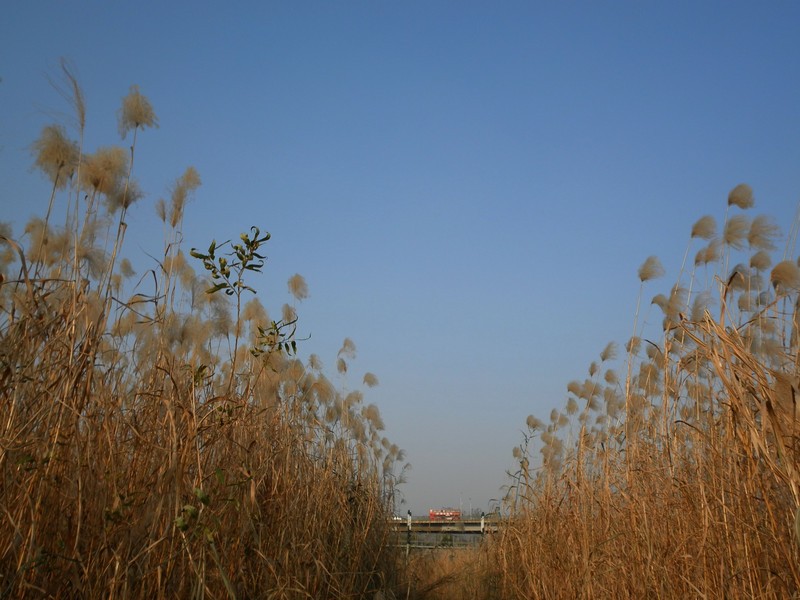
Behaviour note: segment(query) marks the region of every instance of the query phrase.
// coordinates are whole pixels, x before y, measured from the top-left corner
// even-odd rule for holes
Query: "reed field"
[[[52,197],[41,199],[41,214],[18,232],[3,224],[0,240],[0,597],[78,598],[368,598],[395,585],[397,554],[387,542],[395,487],[402,474],[403,451],[382,436],[383,424],[377,407],[365,401],[362,389],[340,390],[328,379],[319,357],[297,358],[296,304],[309,294],[300,274],[288,279],[289,301],[271,318],[252,289],[268,252],[269,234],[247,223],[244,232],[220,232],[233,240],[196,250],[180,246],[186,203],[201,183],[198,172],[187,168],[156,207],[164,229],[164,247],[153,250],[152,268],[136,273],[124,252],[128,215],[142,195],[134,177],[137,137],[154,134],[156,111],[135,86],[123,100],[118,115],[124,145],[87,149],[81,142],[88,117],[80,86],[65,65],[63,85],[78,124],[73,137],[62,124],[47,125],[32,146],[34,166],[52,183]],[[347,338],[332,363],[343,374],[355,359],[356,345]],[[363,375],[363,388],[378,384],[376,376]]]
[[[797,218],[777,224],[770,216],[754,214],[755,194],[747,184],[738,184],[720,204],[720,218],[703,215],[690,228],[680,273],[660,294],[650,291],[653,281],[666,275],[657,257],[648,257],[637,271],[641,285],[632,335],[622,347],[613,342],[603,348],[583,379],[568,382],[566,403],[543,419],[530,414],[523,439],[512,451],[520,466],[507,490],[504,527],[478,550],[464,552],[458,559],[440,556],[425,578],[412,579],[430,598],[800,598],[800,358],[797,351],[800,322],[800,269],[796,258]],[[643,321],[655,321],[660,327],[644,327]]]
[[[378,378],[366,372],[355,389],[338,389],[316,355],[300,360],[297,305],[310,293],[300,274],[287,280],[289,301],[270,315],[254,290],[272,242],[262,225],[248,223],[201,248],[182,247],[184,214],[202,180],[190,166],[155,207],[165,236],[150,266],[136,272],[125,246],[128,216],[143,195],[136,180],[137,139],[158,127],[155,109],[134,85],[117,113],[123,145],[88,149],[82,143],[87,117],[81,88],[65,64],[63,84],[77,127],[49,124],[31,146],[35,167],[52,185],[52,196],[41,199],[41,214],[18,231],[0,223],[0,597],[105,598],[405,598],[410,600],[568,598],[800,598],[800,357],[800,276],[795,247],[800,221],[757,214],[755,191],[741,183],[718,203],[718,214],[701,216],[687,231],[681,271],[667,280],[659,259],[648,257],[639,270],[640,291],[630,339],[604,347],[584,378],[567,383],[567,402],[546,417],[530,415],[523,439],[512,449],[520,468],[510,476],[501,528],[477,548],[405,555],[395,546],[390,519],[406,465],[403,451],[384,436],[380,411],[363,396]],[[330,361],[339,377],[352,376],[357,346],[348,338]]]
[[[689,230],[682,271],[659,293],[650,292],[651,282],[664,274],[659,259],[648,257],[639,270],[641,293],[631,338],[620,348],[610,343],[588,369],[587,377],[569,383],[567,403],[543,421],[531,414],[522,443],[513,450],[520,466],[508,495],[511,517],[495,549],[504,598],[792,598],[800,588],[800,473],[799,370],[798,344],[800,272],[794,251],[799,222],[785,215],[780,228],[772,218],[754,213],[755,194],[747,184],[739,184],[719,203],[720,217],[702,216]],[[641,321],[648,304],[662,326],[643,332]]]

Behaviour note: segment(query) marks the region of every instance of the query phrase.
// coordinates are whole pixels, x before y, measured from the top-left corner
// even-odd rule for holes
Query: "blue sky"
[[[307,279],[312,296],[299,307],[305,352],[316,352],[334,372],[335,355],[345,335],[355,340],[359,355],[345,386],[357,387],[364,370],[375,372],[382,384],[366,394],[381,407],[389,437],[405,449],[413,466],[404,492],[414,513],[444,505],[487,506],[514,465],[510,454],[530,413],[543,418],[564,402],[568,380],[581,377],[609,340],[624,342],[630,334],[638,289],[637,268],[648,255],[657,254],[668,269],[667,279],[650,294],[665,291],[677,273],[692,223],[705,213],[722,218],[728,191],[743,180],[754,187],[758,211],[769,213],[787,231],[800,195],[800,5],[795,3],[503,2],[321,2],[243,3],[234,9],[215,3],[16,2],[5,8],[0,34],[0,218],[20,227],[29,216],[45,211],[49,186],[31,167],[29,145],[43,127],[69,110],[48,82],[63,55],[75,64],[88,104],[87,148],[119,143],[115,112],[131,84],[137,84],[154,106],[162,126],[139,136],[135,173],[147,195],[129,218],[128,254],[156,253],[162,236],[152,207],[187,166],[195,165],[204,181],[185,219],[186,248],[231,237],[255,224],[272,233],[267,273],[254,284],[264,305],[277,311],[288,298],[285,281],[297,271]]]

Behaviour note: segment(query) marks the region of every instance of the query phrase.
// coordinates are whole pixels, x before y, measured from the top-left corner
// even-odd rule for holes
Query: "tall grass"
[[[130,145],[87,151],[59,125],[47,126],[32,147],[36,166],[53,183],[45,217],[31,220],[20,238],[5,224],[0,231],[0,597],[25,596],[129,598],[367,598],[393,584],[396,555],[389,543],[388,518],[404,452],[381,435],[383,426],[377,406],[365,404],[361,390],[337,391],[314,354],[304,363],[296,354],[294,303],[283,306],[281,318],[271,319],[248,285],[263,265],[254,255],[246,270],[241,256],[264,251],[267,237],[245,233],[237,244],[215,246],[213,262],[220,271],[197,274],[180,245],[186,203],[201,183],[192,167],[175,181],[169,200],[156,204],[166,237],[155,266],[137,277],[123,252],[128,212],[142,195],[132,176],[138,138],[158,123],[150,102],[134,86],[124,100],[119,114],[120,132]],[[77,114],[77,139],[82,140],[87,117],[80,88],[67,67],[65,84]],[[289,290],[298,302],[309,294],[305,282],[298,274],[289,280]],[[347,339],[338,358],[340,371],[355,357],[355,345]],[[375,385],[378,379],[367,373],[364,384]],[[64,223],[52,223],[56,213],[65,214]]]
[[[693,225],[686,253],[698,246],[691,270],[684,267],[670,288],[652,298],[651,308],[661,312],[661,326],[654,334],[642,328],[638,308],[632,337],[625,346],[626,352],[615,364],[616,346],[611,344],[590,367],[586,379],[569,382],[566,406],[553,410],[547,423],[531,415],[524,442],[513,451],[521,464],[508,500],[513,513],[495,549],[504,598],[781,598],[796,597],[800,589],[800,425],[798,407],[800,380],[798,345],[800,272],[794,255],[798,222],[793,222],[786,238],[779,246],[779,227],[768,217],[747,214],[754,203],[753,190],[742,183],[731,192],[721,228],[707,215]],[[639,271],[643,291],[664,271],[652,256]]]
[[[403,585],[398,596],[410,600],[481,600],[491,598],[499,598],[498,573],[491,550],[491,544],[485,543],[471,548],[447,549],[439,548],[412,553],[405,563],[402,577]]]

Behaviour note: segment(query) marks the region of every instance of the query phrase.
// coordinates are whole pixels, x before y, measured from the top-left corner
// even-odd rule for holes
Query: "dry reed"
[[[115,211],[128,209],[139,195],[130,178],[137,132],[158,122],[148,100],[133,86],[120,111],[120,134],[135,133],[129,153],[116,146],[87,154],[58,127],[47,127],[34,145],[35,163],[71,208],[62,227],[38,220],[26,240],[14,240],[9,227],[0,228],[0,555],[0,597],[43,596],[58,598],[367,598],[395,584],[396,551],[389,543],[388,519],[404,453],[381,436],[382,421],[375,405],[364,405],[360,394],[343,395],[327,381],[316,358],[308,368],[296,356],[284,323],[269,322],[259,302],[232,306],[223,294],[204,293],[213,283],[195,275],[179,248],[186,201],[201,183],[191,167],[176,183],[169,206],[162,201],[158,209],[165,226],[164,254],[156,269],[140,280],[153,287],[125,290],[134,270],[127,259],[118,260],[126,225],[120,216],[117,237],[98,235]],[[298,300],[308,295],[305,281],[297,274],[289,283]],[[76,107],[84,106],[76,81],[67,73]],[[347,339],[342,354],[353,360],[355,346]]]
[[[727,218],[723,236],[727,249],[723,257],[711,217],[704,217],[693,226],[690,237],[711,240],[698,254],[696,266],[731,260],[735,251],[754,253],[725,276],[704,285],[693,273],[675,283],[670,294],[654,298],[666,315],[660,332],[650,334],[635,327],[626,362],[628,377],[624,385],[615,376],[598,378],[601,369],[593,362],[587,381],[570,383],[566,414],[578,417],[552,419],[543,431],[539,420],[529,416],[525,443],[513,449],[520,464],[507,499],[511,513],[492,552],[500,571],[498,598],[790,598],[800,592],[800,452],[798,327],[800,272],[794,259],[778,260],[768,279],[757,274],[769,268],[778,230],[769,218],[738,215]],[[745,209],[753,205],[753,191],[743,183],[732,190],[727,203]],[[643,284],[662,272],[651,256],[638,272]],[[611,358],[604,349],[601,362]],[[530,456],[538,448],[541,459]]]

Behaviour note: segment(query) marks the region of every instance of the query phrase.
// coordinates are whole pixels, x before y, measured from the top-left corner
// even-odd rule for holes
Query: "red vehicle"
[[[461,520],[461,511],[457,509],[446,508],[437,510],[433,509],[429,509],[429,521],[456,521]]]

